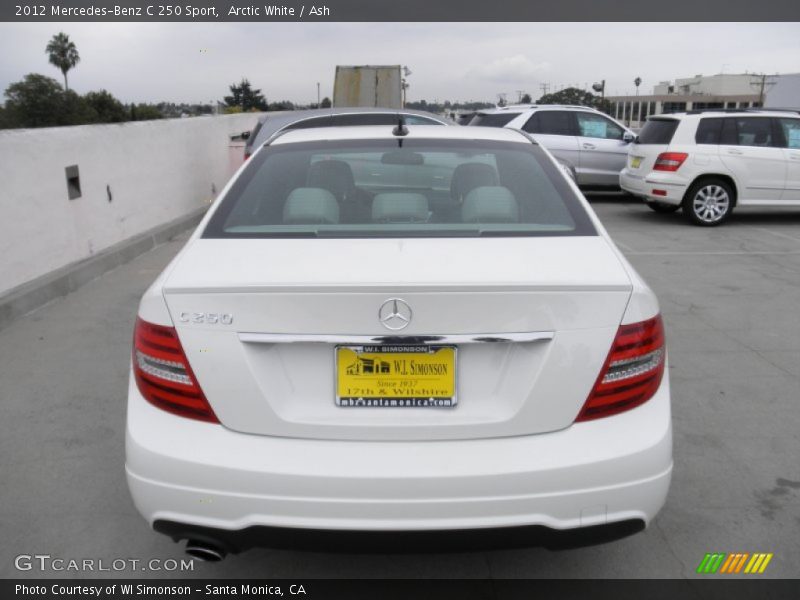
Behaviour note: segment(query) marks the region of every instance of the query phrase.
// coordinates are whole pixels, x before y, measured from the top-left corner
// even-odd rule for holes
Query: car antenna
[[[403,137],[408,135],[409,131],[405,124],[404,116],[400,115],[398,119],[398,123],[396,127],[392,130],[392,134],[397,137]]]

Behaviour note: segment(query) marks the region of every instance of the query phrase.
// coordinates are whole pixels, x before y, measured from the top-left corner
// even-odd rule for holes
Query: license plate
[[[417,408],[421,407],[444,408],[457,406],[455,373],[457,348],[453,346],[438,346],[380,345],[376,346],[336,346],[335,351],[336,373],[336,404],[341,407],[384,407]]]
[[[642,161],[642,157],[632,157],[631,160],[631,168],[639,168],[640,165]]]

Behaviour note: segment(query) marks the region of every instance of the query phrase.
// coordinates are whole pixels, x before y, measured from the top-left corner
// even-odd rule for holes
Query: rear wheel
[[[648,202],[647,205],[649,208],[658,213],[672,213],[678,210],[682,206],[678,205],[673,205],[660,202]]]
[[[734,201],[734,192],[729,183],[720,179],[710,178],[699,181],[692,185],[683,200],[683,213],[691,223],[702,226],[717,226],[724,222],[730,215],[733,209]]]

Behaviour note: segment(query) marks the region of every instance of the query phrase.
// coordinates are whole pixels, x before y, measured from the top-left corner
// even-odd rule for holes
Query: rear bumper
[[[267,547],[281,549],[358,553],[369,552],[393,553],[420,552],[457,552],[539,546],[554,550],[582,547],[615,541],[642,531],[645,527],[643,520],[630,520],[574,529],[558,530],[536,525],[514,527],[425,531],[347,531],[254,526],[237,530],[220,529],[170,521],[158,520],[152,525],[156,531],[170,537],[176,542],[183,540],[202,543],[227,553],[239,553],[254,547]]]
[[[558,432],[521,437],[431,442],[367,442],[290,439],[235,433],[221,426],[176,417],[147,404],[133,384],[129,391],[126,470],[129,487],[137,508],[152,526],[177,538],[204,530],[229,533],[231,548],[241,546],[262,528],[295,528],[308,530],[393,531],[417,532],[538,526],[559,531],[631,521],[648,524],[665,502],[672,469],[669,385],[666,376],[658,393],[649,402],[629,412],[606,419],[577,424]]]
[[[619,179],[621,189],[642,198],[647,202],[659,202],[674,205],[680,205],[682,201],[689,183],[677,177],[672,173],[651,172],[643,175],[626,167],[620,173]]]

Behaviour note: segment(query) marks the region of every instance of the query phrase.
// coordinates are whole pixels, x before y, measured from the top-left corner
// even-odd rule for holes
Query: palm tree
[[[65,89],[69,90],[67,82],[67,73],[71,68],[75,67],[80,60],[80,57],[74,42],[70,41],[69,36],[62,32],[60,32],[52,38],[46,47],[46,52],[49,56],[49,62],[61,70],[65,81]]]

